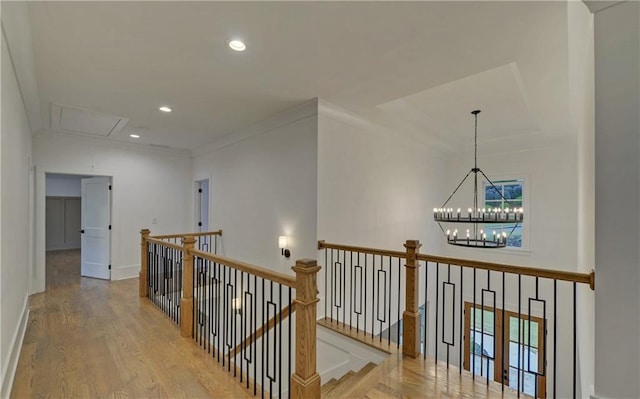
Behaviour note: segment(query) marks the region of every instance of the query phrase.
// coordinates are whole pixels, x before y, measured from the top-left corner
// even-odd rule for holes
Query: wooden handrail
[[[595,288],[595,272],[583,273],[556,270],[522,266],[517,266],[465,259],[437,256],[422,254],[418,254],[417,259],[425,261],[469,267],[479,269],[486,270],[538,277],[588,284],[592,290]]]
[[[555,270],[523,266],[518,266],[457,258],[439,256],[424,254],[418,254],[417,258],[418,260],[463,266],[472,268],[502,272],[567,281],[584,284],[588,284],[593,291],[595,287],[595,272],[585,273]],[[407,258],[406,252],[395,251],[382,249],[327,243],[322,240],[318,242],[318,250],[326,248],[394,257]]]
[[[179,238],[189,236],[197,237],[201,236],[216,235],[222,235],[222,229],[218,229],[220,230],[208,232],[188,233],[178,234],[158,235],[154,236],[150,236],[151,238],[160,239]]]
[[[189,251],[190,253],[204,259],[219,263],[244,272],[290,287],[296,288],[296,278],[292,276],[270,270],[259,266],[253,265],[218,255],[194,249]]]
[[[250,345],[251,341],[255,341],[263,336],[267,331],[271,330],[274,326],[287,318],[296,311],[296,304],[297,303],[293,302],[290,308],[288,305],[282,309],[279,313],[275,315],[266,323],[261,326],[255,331],[255,337],[253,333],[252,333],[243,341],[233,349],[227,353],[230,357],[232,353],[236,353],[241,350],[243,346],[247,346]]]
[[[356,252],[393,257],[406,258],[407,255],[406,252],[380,249],[363,247],[344,245],[331,243],[327,243],[323,240],[318,241],[318,250],[325,249],[335,249]]]
[[[185,250],[184,249],[182,245],[180,245],[176,244],[167,242],[160,239],[148,237],[146,240],[149,243],[153,243],[181,251]]]

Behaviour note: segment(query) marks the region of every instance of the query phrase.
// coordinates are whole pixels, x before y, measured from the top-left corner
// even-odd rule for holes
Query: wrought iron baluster
[[[229,323],[228,320],[228,305],[227,300],[228,294],[227,265],[222,265],[222,269],[223,279],[222,286],[224,291],[222,299],[222,343],[221,350],[223,353],[221,354],[222,360],[222,366],[224,367],[226,363],[226,353],[228,334]]]
[[[502,272],[502,329],[501,338],[502,342],[501,349],[501,356],[502,360],[501,371],[501,377],[502,391],[504,391],[505,379],[505,369],[508,377],[509,369],[509,359],[506,359],[506,369],[505,366],[505,345],[509,345],[510,341],[510,337],[505,340],[505,325],[507,322],[505,318],[505,309],[506,305],[505,298],[506,289],[505,282],[505,272]],[[509,384],[507,378],[507,385]]]
[[[207,259],[207,274],[205,277],[207,284],[208,309],[207,324],[207,341],[208,353],[211,353],[213,330],[212,326],[213,322],[213,275],[214,271],[210,260]],[[215,352],[215,345],[214,350]]]
[[[324,317],[327,318],[328,316],[328,285],[329,285],[327,261],[328,258],[327,253],[327,248],[326,247],[324,251],[324,255],[325,263],[324,261],[325,268],[324,266],[325,280],[324,278],[325,285],[324,283],[325,293],[324,298],[325,308]]]
[[[427,333],[427,326],[428,304],[428,286],[429,262],[425,260],[425,274],[424,272],[425,278],[425,306],[424,313],[425,311],[424,321],[423,326],[424,324],[423,333],[424,345],[424,349],[423,358],[426,360],[428,350]]]
[[[246,309],[244,309],[246,304],[246,292],[244,289],[244,272],[241,272],[240,287],[240,291],[241,293],[238,298],[241,302],[239,306],[240,325],[241,353],[239,361],[240,365],[240,382],[243,382],[243,367],[245,351],[246,341],[245,321],[246,313]],[[243,308],[245,311],[243,314]],[[238,304],[235,305],[238,306]]]
[[[264,398],[264,391],[265,387],[264,383],[265,371],[265,341],[267,338],[264,334],[261,341],[262,345],[261,353],[262,351],[262,366],[261,370],[262,370],[261,376],[262,380],[261,385],[262,389],[262,398]],[[265,295],[265,282],[263,278],[261,278],[262,282],[262,326],[265,326],[265,308],[266,304]]]
[[[219,364],[221,353],[222,347],[221,342],[222,338],[221,335],[221,307],[222,303],[221,298],[221,291],[222,281],[220,268],[221,264],[216,262],[214,265],[216,269],[216,284],[215,288],[216,294],[216,301],[215,299],[216,309],[215,313],[216,321],[216,345],[217,361]]]
[[[577,294],[576,290],[577,288],[577,284],[574,280],[573,285],[573,398],[577,398],[577,372],[576,368],[577,364],[576,362],[577,356],[577,299]]]
[[[292,374],[291,370],[292,356],[292,349],[291,349],[293,345],[292,340],[292,321],[293,317],[292,302],[292,290],[290,286],[288,289],[288,307],[290,311],[289,313],[288,330],[289,333],[288,338],[289,341],[288,346],[288,374],[289,378]],[[287,379],[288,393],[288,397],[291,398],[291,389],[290,378]]]
[[[556,386],[557,378],[557,371],[558,367],[557,362],[557,281],[555,278],[553,281],[554,314],[553,340],[554,343],[553,348],[553,365],[554,363],[553,372],[553,397],[556,398],[557,396],[557,384]]]
[[[349,317],[350,315],[349,324],[349,330],[353,329],[352,328],[353,305],[355,294],[354,274],[353,263],[353,252],[349,250],[350,254],[350,282],[349,284],[351,292],[349,304]]]
[[[522,370],[521,355],[521,328],[522,324],[521,315],[521,276],[519,273],[518,278],[518,354],[517,377],[518,381],[517,386],[517,396],[520,397],[521,385],[521,379],[520,375],[525,376]]]
[[[364,294],[365,297],[368,297],[368,276],[367,270],[368,272],[367,261],[367,255],[365,252],[364,257],[364,272],[365,276],[364,281],[365,285]],[[366,303],[362,302],[362,308],[364,318],[363,327],[363,333],[366,338],[367,318]]]
[[[346,256],[346,251],[343,250],[342,275],[342,280],[341,301],[343,313],[343,318],[342,320],[344,325],[346,322],[345,312],[346,310]]]
[[[463,320],[464,306],[463,294],[464,290],[464,282],[463,278],[464,268],[465,267],[459,266],[460,272],[460,298],[459,321],[460,330],[459,335],[459,374],[462,374],[463,366],[463,357],[464,348],[463,344],[464,328]]]
[[[257,276],[254,275],[254,286],[253,309],[253,319],[252,332],[253,338],[252,342],[253,350],[253,362],[254,368],[253,366],[254,379],[253,377],[254,385],[254,397],[257,393],[257,345],[257,308],[258,310],[257,303],[258,293]]]
[[[442,288],[443,297],[442,300],[442,323],[441,342],[446,345],[446,349],[447,369],[450,365],[450,352],[451,346],[455,346],[455,285],[451,281],[451,265],[447,263],[447,282],[443,281]],[[446,339],[446,330],[447,317],[446,319],[447,311],[447,300],[446,289],[449,285],[452,289],[451,322],[451,339]]]
[[[184,264],[183,262],[184,254],[181,250],[180,255],[180,261],[178,265],[178,276],[177,280],[178,290],[177,288],[178,296],[177,300],[178,314],[178,321],[180,321],[180,302],[182,297],[183,289],[183,276]]]
[[[231,303],[232,307],[230,311],[232,315],[232,327],[233,325],[232,332],[234,353],[233,358],[233,366],[234,364],[233,373],[234,377],[236,377],[237,371],[237,366],[236,368],[237,360],[237,319],[234,307],[234,301],[236,300],[237,290],[237,269],[234,269],[234,282],[232,290],[232,301]],[[230,359],[230,364],[232,363]],[[231,353],[228,354],[231,355]]]
[[[387,320],[387,341],[388,345],[391,345],[390,332],[391,334],[391,301],[389,297],[389,304],[387,312],[388,315]],[[388,266],[389,272],[388,291],[389,295],[391,293],[392,275],[392,260],[390,256],[389,258],[389,262]],[[387,292],[386,294],[385,292],[385,301],[388,296]]]
[[[374,298],[371,302],[371,338],[374,339],[375,323],[375,316],[374,308],[376,303],[376,299],[379,299],[379,295],[376,295],[376,291],[378,287],[376,285],[376,274],[375,259],[375,255],[372,255],[372,290]]]
[[[436,293],[435,314],[436,318],[435,323],[435,362],[437,365],[438,355],[438,327],[439,315],[438,311],[439,297],[439,263],[436,263]]]
[[[335,274],[334,253],[334,249],[331,249],[331,284],[331,316],[332,324],[334,320],[335,320],[333,316],[334,309],[335,303]]]
[[[401,339],[400,335],[400,331],[402,320],[400,309],[400,304],[401,300],[400,296],[401,290],[401,281],[402,271],[401,262],[401,258],[398,258],[398,291],[397,291],[399,295],[397,299],[397,316],[396,321],[397,319],[397,334],[396,339],[397,343],[397,349],[399,349]]]
[[[470,342],[472,343],[472,379],[476,380],[475,379],[476,344],[476,333],[475,329],[476,317],[476,269],[474,266],[473,271],[473,306],[471,310],[471,326],[470,334],[472,338]]]
[[[356,316],[356,332],[359,332],[360,317],[362,313],[363,295],[363,269],[360,263],[360,254],[358,251],[357,256],[357,264],[355,268],[354,268],[357,273],[359,270],[360,283],[358,288],[359,296],[358,294],[359,304],[359,310],[355,310]],[[356,298],[356,293],[355,278],[354,281],[354,289],[353,291],[354,303]]]
[[[274,357],[278,362],[278,387],[279,397],[282,397],[282,344],[282,285],[278,283],[278,304],[277,309],[279,309],[279,322],[277,327],[279,332],[278,337],[279,342],[278,347],[280,352],[274,353]]]

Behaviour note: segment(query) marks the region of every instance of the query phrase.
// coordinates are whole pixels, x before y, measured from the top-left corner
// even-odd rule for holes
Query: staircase
[[[343,398],[347,396],[349,392],[361,382],[367,374],[377,366],[375,363],[370,362],[358,371],[357,372],[351,371],[338,379],[332,379],[322,386],[321,394],[322,398]]]

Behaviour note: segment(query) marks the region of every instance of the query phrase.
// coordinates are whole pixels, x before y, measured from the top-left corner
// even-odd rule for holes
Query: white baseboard
[[[140,268],[140,264],[135,264],[133,265],[129,265],[114,267],[111,272],[111,280],[121,280],[126,279],[135,278],[139,277]]]
[[[6,370],[2,379],[2,384],[0,392],[0,397],[4,399],[9,398],[11,391],[23,342],[28,322],[29,310],[28,304],[30,296],[26,295],[24,301],[20,319],[18,324],[15,329],[10,348],[9,355],[6,360],[6,364],[3,365],[3,369]]]
[[[325,370],[319,371],[319,373],[321,380],[321,384],[324,384],[328,382],[333,379],[338,379],[346,374],[352,370],[348,361],[345,361],[329,369]]]

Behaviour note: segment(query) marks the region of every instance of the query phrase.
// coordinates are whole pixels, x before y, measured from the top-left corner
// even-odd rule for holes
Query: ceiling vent
[[[105,114],[79,108],[61,105],[52,103],[51,114],[51,119],[52,129],[59,132],[66,133],[80,134],[93,136],[108,137],[122,130],[128,122],[128,118]]]

